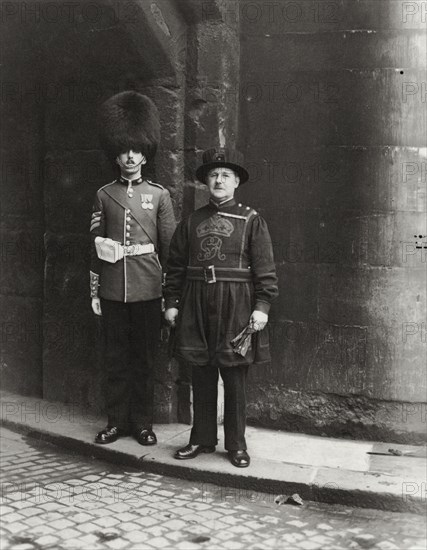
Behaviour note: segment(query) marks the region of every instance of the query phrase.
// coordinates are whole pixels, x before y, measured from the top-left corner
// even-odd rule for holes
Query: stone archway
[[[4,389],[86,407],[94,412],[102,410],[100,381],[102,365],[99,344],[99,329],[90,312],[88,293],[88,231],[92,200],[96,189],[114,178],[98,145],[95,116],[98,105],[109,96],[126,89],[136,89],[152,97],[158,106],[162,120],[162,143],[156,158],[156,179],[171,191],[178,218],[203,200],[203,191],[194,180],[196,157],[204,147],[223,140],[230,145],[235,143],[237,124],[239,42],[236,24],[226,21],[223,4],[218,0],[161,0],[120,2],[105,0],[75,5],[64,0],[53,3],[43,2],[32,5],[8,3],[3,51],[11,80],[3,90],[4,136],[3,155],[21,160],[7,165],[7,179],[3,178],[3,241],[15,259],[5,263],[1,301],[7,311],[6,327],[7,337],[2,339],[2,380]],[[158,401],[167,404],[158,411],[156,422],[166,422],[176,418],[175,379],[178,375],[165,353],[158,375]],[[21,170],[23,149],[25,153],[25,170]],[[231,93],[223,97],[224,82]]]

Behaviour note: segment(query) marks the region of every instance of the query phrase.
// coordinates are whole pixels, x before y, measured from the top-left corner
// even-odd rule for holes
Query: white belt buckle
[[[204,269],[204,277],[205,281],[207,284],[211,284],[216,283],[216,278],[215,267],[216,266],[213,265],[206,267]]]
[[[123,246],[124,255],[127,256],[136,256],[150,253],[154,252],[154,244],[150,243],[145,245],[139,244],[129,245]]]
[[[127,246],[123,246],[124,257],[125,256],[134,256],[136,253],[136,246],[138,245],[125,245]]]

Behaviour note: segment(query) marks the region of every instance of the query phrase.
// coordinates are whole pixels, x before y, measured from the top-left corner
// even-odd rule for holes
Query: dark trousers
[[[192,370],[193,400],[193,410],[194,414],[193,423],[189,444],[213,446],[217,445],[217,395],[218,373],[219,369],[224,385],[224,424],[225,442],[224,446],[226,450],[246,450],[245,430],[246,424],[246,381],[248,366],[218,368],[213,366],[199,366],[193,365]]]
[[[160,334],[161,320],[161,298],[155,300],[126,303],[101,299],[102,318],[104,333],[104,344],[106,379],[105,395],[108,419],[108,425],[118,427],[128,431],[152,428],[153,418],[154,384],[154,370],[156,365]]]

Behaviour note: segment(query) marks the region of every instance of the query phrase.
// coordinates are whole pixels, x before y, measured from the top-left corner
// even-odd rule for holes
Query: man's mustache
[[[129,167],[133,167],[133,168],[137,167],[141,165],[143,161],[143,159],[138,163],[136,163],[133,159],[129,159],[125,162],[121,161],[119,157],[118,156],[116,160],[119,165],[120,166],[125,168]]]

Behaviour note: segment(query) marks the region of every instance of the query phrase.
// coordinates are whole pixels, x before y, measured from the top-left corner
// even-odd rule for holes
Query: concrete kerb
[[[87,435],[77,436],[70,428],[70,433],[62,432],[3,417],[1,422],[5,427],[74,452],[125,467],[131,467],[142,471],[180,478],[200,483],[210,483],[235,489],[237,495],[248,495],[251,491],[262,492],[276,495],[297,493],[306,501],[314,501],[358,507],[379,509],[397,512],[426,514],[426,500],[421,492],[415,496],[402,494],[400,478],[373,472],[344,471],[338,468],[317,468],[305,465],[254,461],[250,468],[242,470],[235,468],[228,472],[229,465],[225,452],[216,452],[213,464],[213,455],[205,455],[194,461],[179,462],[172,458],[171,446],[166,442],[164,446],[160,444],[153,448],[141,448],[139,454],[110,446],[98,445],[87,440]],[[280,466],[280,478],[275,479],[270,475]],[[187,432],[182,432],[171,440],[187,438]],[[343,484],[343,476],[352,481]],[[327,475],[327,483],[319,482]],[[133,442],[129,442],[125,447],[129,447]]]

